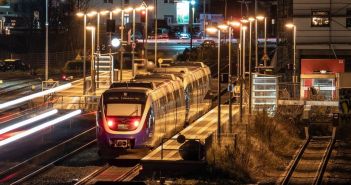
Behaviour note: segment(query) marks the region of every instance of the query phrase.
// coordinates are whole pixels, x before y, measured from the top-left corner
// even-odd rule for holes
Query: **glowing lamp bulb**
[[[107,124],[110,128],[114,126],[114,122],[112,120],[108,120]]]
[[[140,123],[139,120],[135,120],[133,123],[134,128],[135,127],[138,127]]]

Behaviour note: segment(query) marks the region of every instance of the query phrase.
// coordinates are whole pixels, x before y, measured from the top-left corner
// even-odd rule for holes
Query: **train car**
[[[211,75],[209,67],[205,65],[201,62],[177,62],[175,63],[171,63],[168,67],[158,68],[154,69],[153,73],[168,74],[173,74],[180,78],[183,83],[184,91],[186,106],[186,122],[187,124],[192,122],[209,110],[211,106],[211,100],[205,98],[210,89],[210,83]]]
[[[113,157],[128,149],[151,147],[151,148],[159,145],[163,138],[169,138],[181,130],[192,119],[199,115],[197,111],[202,112],[206,111],[206,107],[200,103],[209,104],[204,102],[204,97],[209,88],[209,83],[210,73],[206,66],[196,66],[195,64],[186,66],[176,65],[162,69],[150,74],[136,75],[134,79],[129,82],[117,83],[112,84],[109,90],[105,91],[101,96],[97,116],[97,137],[100,156],[109,158]]]
[[[104,92],[101,97],[97,115],[97,136],[100,155],[107,158],[115,156],[120,152],[126,149],[140,148],[157,146],[161,141],[162,138],[170,137],[183,128],[185,120],[185,107],[182,83],[180,80],[163,80],[159,79],[152,82],[132,82],[118,85]]]

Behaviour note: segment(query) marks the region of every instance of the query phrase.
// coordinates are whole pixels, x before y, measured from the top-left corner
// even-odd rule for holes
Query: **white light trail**
[[[4,128],[2,129],[0,129],[0,135],[5,133],[16,129],[27,125],[40,120],[48,117],[53,115],[57,113],[59,111],[56,109],[49,111],[39,115],[26,120],[20,122]]]
[[[78,110],[71,112],[62,116],[45,123],[42,124],[36,127],[30,129],[18,134],[6,139],[0,141],[0,147],[8,144],[15,141],[39,131],[63,121],[80,114],[83,111],[79,110]]]
[[[23,97],[18,99],[7,102],[0,104],[0,109],[3,109],[16,104],[21,103],[26,101],[31,100],[35,98],[44,96],[54,92],[61,91],[69,88],[73,85],[70,83],[69,83],[51,89],[40,92]]]

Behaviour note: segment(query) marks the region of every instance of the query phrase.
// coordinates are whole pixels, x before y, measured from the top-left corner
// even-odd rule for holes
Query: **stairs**
[[[95,55],[95,63],[94,61],[96,74],[95,76],[96,88],[104,88],[109,87],[112,81],[113,69],[113,56],[108,54],[99,54]]]

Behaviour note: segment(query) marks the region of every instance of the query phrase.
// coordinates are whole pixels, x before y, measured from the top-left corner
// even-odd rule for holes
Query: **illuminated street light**
[[[249,22],[249,114],[253,113],[252,112],[252,107],[251,107],[252,102],[251,97],[252,99],[252,22],[256,20],[255,19],[254,17],[250,17],[248,18]]]
[[[95,94],[95,71],[94,56],[95,48],[94,50],[95,42],[95,27],[93,26],[86,26],[87,30],[91,31],[91,80],[92,84],[91,82],[92,89],[91,89],[94,94]]]
[[[97,11],[92,11],[86,14],[88,15],[86,16],[90,17],[94,16],[98,14]]]
[[[265,68],[267,65],[267,57],[268,59],[267,50],[267,17],[260,15],[258,16],[256,16],[256,20],[260,21],[264,20],[264,53],[262,58],[263,58]],[[257,28],[257,21],[255,22],[256,26],[255,24],[256,30],[256,67],[258,67],[258,45]]]
[[[218,91],[217,98],[218,115],[217,122],[217,130],[218,138],[220,137],[221,129],[221,102],[220,93],[221,87],[220,80],[221,74],[220,67],[221,55],[220,57],[221,37],[221,31],[227,30],[229,26],[224,24],[220,24],[222,25],[218,25],[217,28],[213,27],[209,27],[205,30],[208,31],[210,33],[218,33],[218,49],[217,58],[218,68],[217,75],[218,73],[217,90]]]
[[[288,27],[286,28],[293,29],[293,78],[292,80],[294,84],[293,86],[294,88],[294,98],[296,94],[295,82],[296,84],[298,81],[298,79],[296,75],[296,25],[292,24],[293,23],[289,23],[284,26]]]
[[[241,25],[241,23],[237,21],[228,21],[229,29],[229,42],[228,47],[229,51],[228,60],[228,80],[229,78],[228,85],[229,90],[230,88],[229,95],[229,131],[232,131],[232,90],[233,92],[232,85],[233,85],[232,80],[232,43],[233,28],[231,27],[240,27]]]

